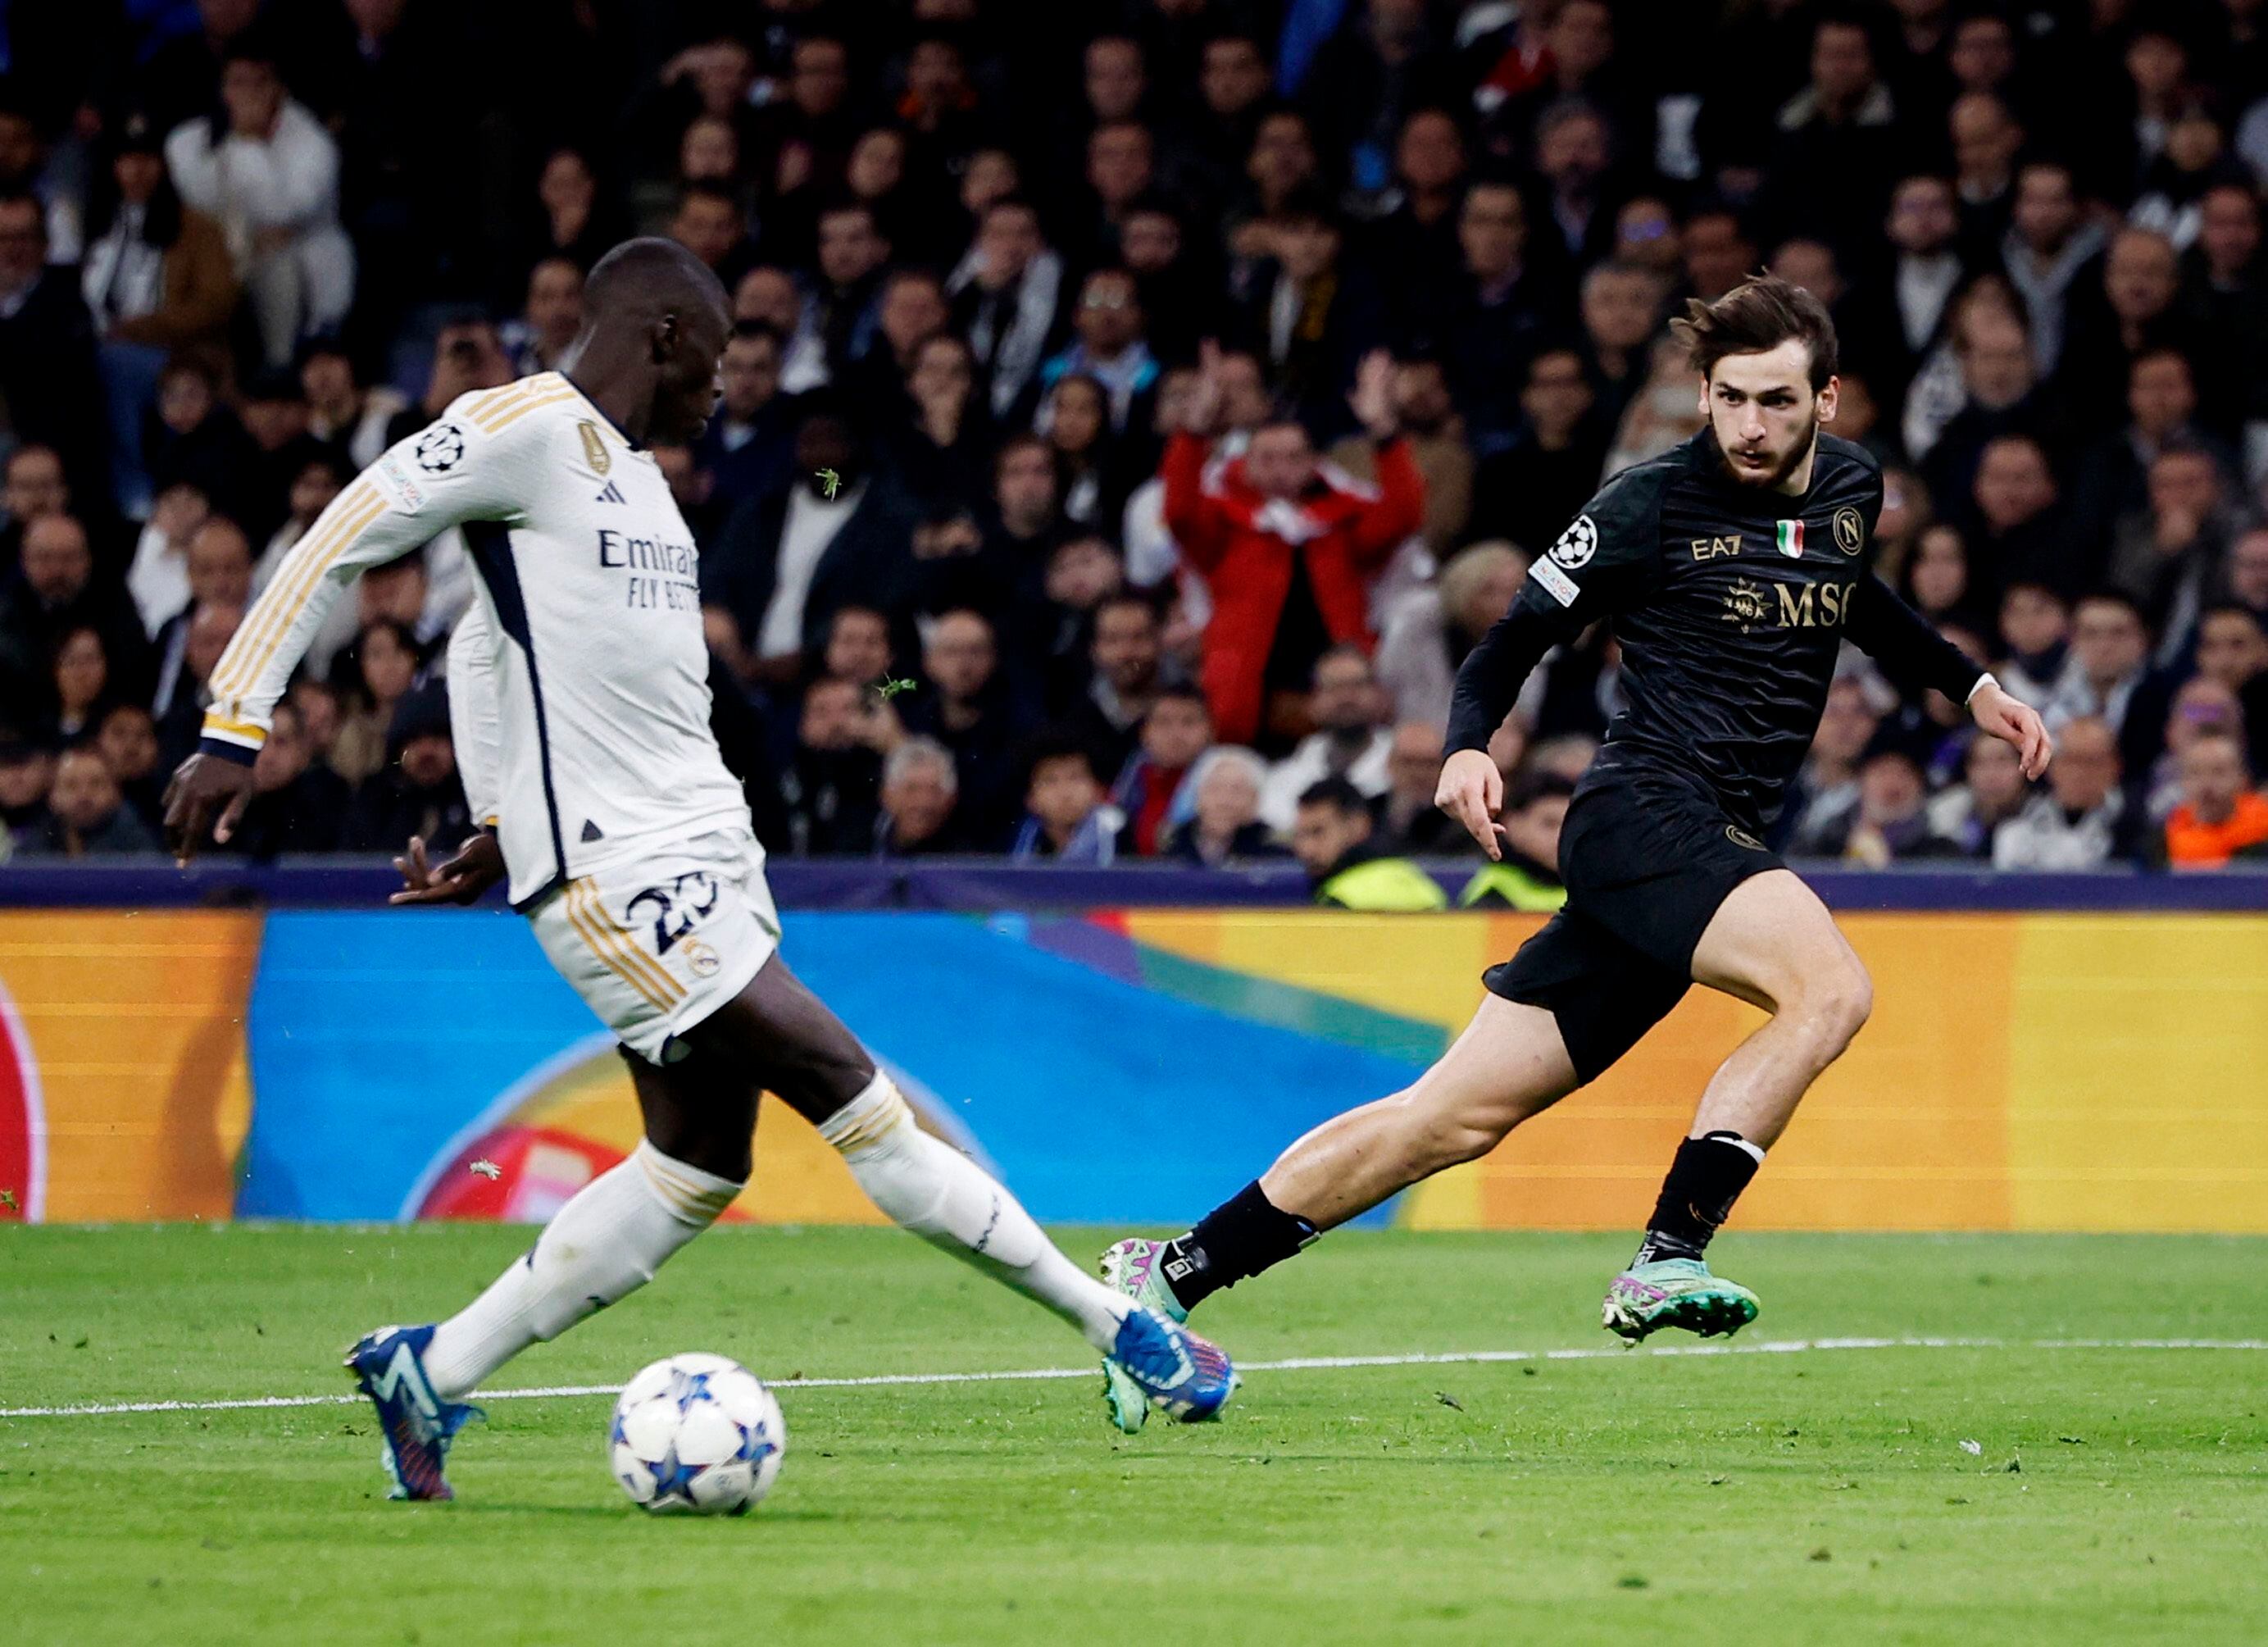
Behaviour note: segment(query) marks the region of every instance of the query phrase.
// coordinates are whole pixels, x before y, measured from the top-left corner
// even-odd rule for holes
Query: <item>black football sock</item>
[[[1667,1259],[1699,1259],[1762,1163],[1763,1149],[1729,1131],[1713,1131],[1700,1138],[1681,1141],[1632,1267]]]
[[[1315,1227],[1305,1219],[1274,1208],[1256,1180],[1200,1221],[1189,1233],[1167,1244],[1160,1267],[1167,1285],[1184,1310],[1189,1310],[1218,1290],[1259,1273],[1293,1255],[1317,1237]]]

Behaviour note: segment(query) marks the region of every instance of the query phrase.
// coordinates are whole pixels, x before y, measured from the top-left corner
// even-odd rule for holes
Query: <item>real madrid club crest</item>
[[[1723,620],[1739,624],[1743,633],[1764,621],[1770,611],[1765,587],[1743,578],[1736,578],[1725,592]]]
[[[577,428],[586,461],[593,472],[600,476],[607,476],[611,467],[611,455],[598,428],[589,419],[578,422]]]
[[[1864,528],[1863,519],[1858,508],[1847,506],[1837,509],[1832,519],[1832,534],[1837,549],[1847,557],[1858,557],[1864,545]]]

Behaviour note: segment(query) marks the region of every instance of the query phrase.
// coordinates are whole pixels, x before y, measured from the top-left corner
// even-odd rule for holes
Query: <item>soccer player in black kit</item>
[[[1933,688],[1965,705],[1981,730],[2016,745],[2028,777],[2040,776],[2051,752],[2041,720],[1900,601],[1869,568],[1883,481],[1870,454],[1821,431],[1837,409],[1837,340],[1826,309],[1809,293],[1775,278],[1756,278],[1674,323],[1696,372],[1709,426],[1679,447],[1616,476],[1530,569],[1520,595],[1459,670],[1437,800],[1494,857],[1504,782],[1485,746],[1546,650],[1606,619],[1621,645],[1624,708],[1577,790],[1559,843],[1567,905],[1510,960],[1488,971],[1483,1006],[1454,1045],[1410,1088],[1329,1120],[1294,1143],[1261,1178],[1173,1243],[1123,1242],[1105,1256],[1106,1273],[1123,1289],[1175,1312],[1294,1253],[1314,1237],[1440,1170],[1485,1154],[1510,1131],[1609,1067],[1697,981],[1772,1015],[1717,1070],[1678,1148],[1637,1256],[1607,1293],[1604,1326],[1631,1341],[1665,1326],[1728,1334],[1756,1318],[1755,1295],[1708,1272],[1702,1253],[1814,1081],[1843,1051],[1869,1016],[1870,979],[1817,897],[1762,841],[1815,731],[1842,639],[1857,643],[1904,689]]]

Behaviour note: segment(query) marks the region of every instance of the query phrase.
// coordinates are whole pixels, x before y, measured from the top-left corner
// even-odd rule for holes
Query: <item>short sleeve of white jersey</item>
[[[500,813],[502,747],[501,715],[494,664],[494,631],[482,606],[475,602],[460,620],[451,636],[446,654],[446,682],[452,734],[460,779],[472,817],[482,827],[495,827]]]
[[[438,419],[391,447],[339,494],[284,559],[215,667],[200,750],[242,763],[251,762],[265,740],[275,705],[330,608],[366,569],[396,559],[429,542],[446,528],[476,520],[519,524],[539,477],[536,466],[524,455],[541,423],[529,415],[577,394],[563,378],[545,374],[456,399]]]

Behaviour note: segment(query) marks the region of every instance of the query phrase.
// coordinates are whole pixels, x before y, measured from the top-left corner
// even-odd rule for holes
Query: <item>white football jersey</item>
[[[462,757],[479,816],[495,815],[515,907],[527,908],[571,879],[622,858],[749,819],[740,785],[723,764],[712,734],[696,547],[653,456],[630,442],[564,376],[546,373],[454,401],[441,418],[388,450],[341,493],[287,556],[216,667],[202,749],[239,762],[254,759],[298,661],[330,607],[365,569],[405,555],[450,526],[460,527],[478,576],[477,626],[452,648],[452,667],[482,677],[460,683],[493,704],[494,727]]]

